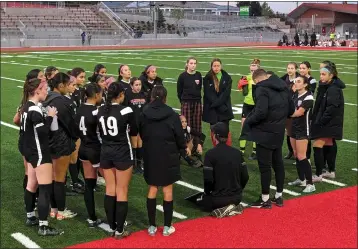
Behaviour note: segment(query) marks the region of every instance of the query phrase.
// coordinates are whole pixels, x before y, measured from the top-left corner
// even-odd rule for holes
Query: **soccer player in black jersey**
[[[118,83],[123,87],[125,91],[129,88],[130,88],[131,71],[128,65],[120,65],[118,71],[119,76],[118,77]]]
[[[307,77],[303,76],[300,76],[295,79],[295,88],[296,92],[293,97],[293,99],[295,106],[295,111],[292,116],[291,138],[290,138],[295,157],[296,157],[296,164],[298,175],[298,179],[293,182],[288,183],[289,185],[298,186],[302,186],[306,188],[302,191],[305,193],[310,193],[315,191],[315,187],[312,181],[312,172],[311,165],[309,160],[306,156],[306,152],[310,133],[311,110],[313,106],[314,99],[312,94],[309,90],[309,82]]]
[[[106,182],[106,193],[104,205],[108,222],[111,229],[115,230],[114,235],[118,239],[129,236],[130,232],[124,229],[125,221],[128,210],[128,188],[131,178],[134,159],[132,148],[130,141],[130,136],[136,137],[138,133],[135,117],[132,108],[123,106],[124,97],[125,91],[123,87],[120,83],[115,82],[109,85],[107,99],[105,105],[100,107],[97,115],[102,142],[100,161],[100,167],[104,169],[104,175]]]
[[[47,118],[45,119],[42,109],[37,105],[46,99],[47,93],[47,83],[45,79],[40,80],[35,78],[25,81],[21,112],[21,129],[23,132],[23,143],[27,145],[23,149],[24,156],[28,164],[28,180],[25,195],[25,202],[27,214],[27,219],[26,224],[30,226],[39,224],[38,234],[44,236],[49,236],[58,235],[64,232],[49,227],[47,219],[50,201],[50,197],[52,190],[52,169],[51,158],[48,135],[50,128],[57,129],[51,126],[54,120],[54,127],[57,123],[55,117],[57,112],[56,108],[49,107],[47,113]],[[34,210],[35,204],[35,194],[37,186],[39,186],[39,192],[38,209],[39,219],[36,218]]]
[[[79,108],[75,118],[76,124],[78,124],[81,143],[79,151],[79,158],[82,162],[84,171],[85,187],[84,198],[89,218],[87,220],[89,227],[97,227],[102,221],[96,217],[95,208],[94,190],[96,186],[97,176],[97,170],[100,164],[100,158],[101,144],[98,132],[98,124],[97,115],[98,111],[97,106],[102,100],[102,89],[95,83],[90,83],[85,86],[86,102],[82,104]]]
[[[73,102],[66,98],[68,84],[70,83],[70,78],[67,74],[60,72],[53,77],[51,84],[51,90],[48,94],[46,99],[43,104],[45,106],[53,106],[57,108],[59,124],[58,130],[50,132],[50,144],[49,144],[53,161],[54,171],[54,194],[51,199],[51,217],[61,220],[75,217],[77,214],[72,212],[66,208],[65,203],[66,198],[65,191],[65,176],[71,159],[71,155],[75,150],[76,146],[75,142],[78,140],[76,127],[74,120],[74,111],[71,105]]]
[[[94,69],[93,72],[93,74],[87,79],[91,82],[89,83],[93,83],[95,82],[98,75],[102,75],[105,76],[107,75],[107,71],[106,67],[102,64],[97,64]]]
[[[310,90],[312,93],[312,95],[314,95],[317,84],[317,83],[316,79],[312,77],[310,72],[311,68],[311,64],[307,61],[303,61],[300,65],[299,68],[299,72],[301,76],[303,76],[307,77],[309,84]]]
[[[71,94],[72,101],[73,100],[76,104],[77,109],[80,105],[80,104],[84,102],[84,94],[83,87],[85,84],[85,78],[86,74],[83,68],[78,68],[73,68],[71,71],[70,75],[76,78],[76,87],[75,91]]]
[[[141,74],[139,78],[141,80],[142,84],[142,90],[145,94],[147,99],[148,104],[149,103],[151,99],[151,92],[154,87],[159,85],[163,85],[163,81],[159,76],[158,78],[157,69],[154,65],[147,65],[144,70]]]
[[[21,103],[17,110],[16,114],[15,114],[13,119],[13,123],[20,127],[19,133],[18,148],[23,158],[24,165],[25,171],[25,175],[23,181],[23,187],[25,191],[26,189],[28,177],[27,174],[27,162],[24,156],[23,151],[23,145],[24,147],[23,140],[23,132],[20,126],[21,114],[22,106],[26,103]],[[33,69],[26,75],[26,79],[25,82],[27,82],[32,79],[38,78],[39,79],[45,79],[44,73],[39,69]]]
[[[296,63],[294,62],[289,62],[286,69],[287,73],[280,78],[285,81],[290,91],[290,93],[293,93],[292,88],[295,78],[299,76],[299,74],[297,71],[298,67]],[[293,151],[292,146],[290,140],[292,123],[292,119],[290,118],[289,117],[286,121],[286,134],[287,134],[286,138],[287,146],[289,151],[287,155],[283,158],[287,159],[291,159],[293,156]]]
[[[147,102],[146,97],[143,91],[141,91],[142,87],[142,83],[137,77],[133,77],[130,81],[130,88],[128,88],[125,94],[125,100],[123,105],[131,107],[134,113],[136,121],[138,125],[140,115],[144,107]],[[142,174],[143,172],[143,156],[142,141],[139,134],[131,140],[131,142],[134,154],[135,162],[134,172]]]

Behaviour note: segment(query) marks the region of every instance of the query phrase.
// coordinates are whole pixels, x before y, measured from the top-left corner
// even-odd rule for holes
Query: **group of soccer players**
[[[97,64],[87,82],[84,69],[78,67],[66,73],[60,72],[53,66],[47,67],[43,72],[39,69],[33,69],[26,76],[21,104],[14,118],[14,122],[20,126],[19,141],[19,150],[23,157],[25,166],[24,197],[27,216],[26,225],[39,227],[38,234],[45,236],[58,235],[64,232],[49,226],[48,216],[58,220],[74,218],[76,213],[66,208],[66,191],[65,186],[67,171],[71,174],[72,180],[78,178],[78,160],[83,168],[84,188],[84,199],[88,214],[88,227],[96,227],[103,221],[96,216],[94,196],[98,175],[104,176],[106,185],[104,204],[107,221],[116,238],[124,238],[130,234],[125,228],[131,224],[126,219],[128,208],[128,188],[133,170],[137,173],[143,173],[143,143],[138,131],[139,118],[144,106],[153,100],[151,93],[156,86],[163,86],[163,81],[157,74],[157,68],[153,65],[148,65],[139,77],[132,77],[131,71],[128,65],[121,65],[118,70],[118,79],[107,76],[107,69],[103,64]],[[315,191],[314,183],[322,181],[322,177],[334,178],[337,147],[335,140],[342,139],[342,130],[344,105],[342,105],[344,83],[339,79],[335,64],[325,60],[321,65],[319,86],[310,73],[311,66],[309,62],[305,61],[298,65],[294,62],[287,64],[287,73],[281,79],[286,82],[296,109],[293,115],[288,118],[286,128],[288,145],[290,152],[286,159],[295,158],[298,175],[298,179],[288,184],[304,186],[303,192],[308,193]],[[186,61],[185,71],[178,78],[177,96],[181,104],[181,119],[188,149],[180,155],[191,165],[195,165],[189,157],[195,154],[200,162],[205,136],[202,132],[202,120],[211,124],[223,122],[228,124],[233,117],[230,98],[232,81],[230,75],[222,69],[221,59],[213,59],[209,73],[203,79],[200,73],[196,71],[197,61],[193,56]],[[242,116],[242,125],[251,111],[255,109],[255,84],[251,77],[252,73],[260,67],[260,59],[254,59],[250,65],[250,73],[238,81],[238,88],[243,91],[245,97]],[[311,142],[313,140],[314,159],[316,168],[316,175],[312,176],[310,160]],[[171,224],[167,224],[162,234],[169,235],[175,231]],[[246,141],[240,140],[240,148],[244,153]],[[254,144],[252,153],[249,159],[254,160],[256,156]],[[148,231],[150,235],[155,235],[156,227]],[[323,169],[327,162],[329,170],[323,174]],[[330,84],[337,84],[334,90],[326,86]],[[202,88],[204,88],[204,104],[202,105]],[[34,214],[37,201],[38,217]],[[316,104],[313,97],[317,88]],[[172,217],[172,205],[168,215]],[[82,188],[74,183],[74,188]],[[231,144],[231,135],[227,143]]]

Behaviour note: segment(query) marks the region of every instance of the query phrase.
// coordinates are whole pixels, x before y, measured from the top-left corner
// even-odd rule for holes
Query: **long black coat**
[[[320,83],[318,88],[316,100],[312,115],[311,130],[311,139],[326,138],[333,138],[337,140],[341,140],[343,136],[344,107],[344,98],[342,89],[346,88],[344,84],[339,78],[335,78],[331,84],[324,84]]]
[[[226,71],[222,70],[222,75],[219,86],[219,90],[218,94],[215,90],[214,81],[209,73],[204,77],[203,82],[204,91],[203,102],[203,115],[202,120],[208,123],[213,124],[224,121],[228,121],[234,118],[233,111],[232,113],[231,97],[232,79],[230,75]]]
[[[271,77],[257,84],[256,85],[256,101],[254,110],[246,118],[240,139],[243,139],[253,141],[267,148],[274,149],[282,147],[285,130],[286,119],[294,113],[294,105],[289,93],[286,83],[275,75],[272,75]]]
[[[186,146],[184,134],[179,116],[172,108],[166,105],[159,100],[155,100],[144,107],[143,111],[140,118],[139,127],[140,135],[143,141],[143,148],[144,152],[143,156],[144,162],[144,178],[148,185],[157,186],[167,186],[181,179],[179,154],[185,150]]]

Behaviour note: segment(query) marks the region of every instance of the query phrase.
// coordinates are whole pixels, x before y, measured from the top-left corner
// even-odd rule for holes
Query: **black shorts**
[[[118,170],[124,171],[128,169],[133,166],[134,162],[134,160],[129,161],[125,162],[120,162],[112,160],[105,159],[101,159],[100,164],[100,168],[105,169],[110,169],[114,168]]]
[[[81,147],[80,145],[78,156],[81,161],[90,161],[93,167],[99,167],[100,163],[100,158],[101,146],[94,146],[88,147],[90,146],[83,146],[81,143]]]
[[[52,164],[52,160],[49,151],[45,153],[43,151],[40,155],[39,153],[34,154],[24,155],[25,156],[25,160],[33,166],[33,168],[35,168],[43,164],[50,163]]]
[[[254,109],[255,105],[250,105],[245,103],[243,104],[242,113],[242,118],[246,118],[249,114]]]
[[[289,136],[296,140],[309,140],[309,136],[307,130],[303,129],[299,129],[292,127],[291,136]]]
[[[21,136],[19,136],[18,145],[18,149],[22,156],[23,155],[24,156],[23,141],[23,137]]]

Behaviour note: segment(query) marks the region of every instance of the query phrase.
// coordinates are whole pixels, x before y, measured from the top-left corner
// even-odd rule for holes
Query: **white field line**
[[[301,194],[290,190],[284,189],[283,188],[283,193],[284,193],[294,196],[300,196]],[[276,187],[272,185],[270,185],[270,188],[274,190],[276,190]]]
[[[173,211],[173,217],[175,217],[179,219],[187,219],[188,217],[175,211]],[[157,204],[156,209],[162,212],[164,212],[163,206],[162,205],[158,205]]]
[[[157,55],[158,56],[160,56],[160,58],[156,58],[148,57],[139,59],[141,60],[171,62],[178,62],[183,63],[186,61],[182,60],[163,59],[163,55]],[[86,63],[94,63],[91,61],[86,60],[84,61],[79,59],[73,60],[63,59],[43,58],[46,60],[50,60],[57,61],[55,60],[74,61],[78,61]],[[268,59],[264,61],[275,62],[290,62],[293,60],[287,61],[279,60],[281,61]],[[170,70],[182,70],[184,69],[175,68],[159,67],[158,65],[158,68],[162,68]],[[226,65],[241,67],[246,66],[248,65],[244,64],[246,65],[234,64],[223,64]],[[88,57],[88,55],[80,55],[72,54],[71,57]],[[125,57],[121,56],[119,59],[124,60],[128,59],[132,61],[133,57]],[[90,56],[93,57],[97,57],[103,59],[108,59],[112,60],[113,59],[110,57],[96,56]],[[268,66],[264,66],[265,68],[269,68],[282,69],[282,67],[277,67],[266,65]],[[357,73],[351,72],[341,72],[341,71],[338,73],[345,74],[350,74],[357,75]],[[131,66],[141,66],[145,67],[147,65],[130,64],[124,63]],[[110,64],[114,64],[118,65],[121,63],[101,62],[97,62],[99,63]],[[211,62],[207,61],[200,61],[199,59],[200,63],[208,64]],[[165,56],[168,57],[182,57],[187,58],[187,56]],[[66,54],[57,54],[55,55],[65,56],[69,56]],[[232,59],[237,60],[237,58],[225,58],[225,60]],[[36,56],[35,56],[31,58],[38,59],[40,58]],[[212,59],[212,57],[200,57],[203,58],[207,58]],[[248,60],[252,60],[251,56],[250,58],[246,58],[247,61]],[[310,70],[313,71],[319,72],[319,70]],[[240,59],[246,59],[244,58],[243,58],[240,55]],[[156,56],[156,55],[151,55],[152,56]],[[355,60],[357,59],[353,59],[351,60]],[[240,75],[242,74],[237,74]]]
[[[352,168],[353,171],[358,171],[358,168]]]
[[[41,248],[41,247],[29,238],[23,234],[21,233],[14,233],[10,235],[12,237],[20,243],[27,248]]]
[[[346,186],[346,184],[331,180],[330,180],[323,178],[322,179],[323,182],[331,184],[342,187]]]
[[[188,188],[201,192],[204,192],[204,189],[199,187],[197,187],[191,184],[181,181],[177,181],[176,184],[187,187]],[[246,207],[247,205],[248,207],[248,204],[243,202],[241,202],[242,206]]]

